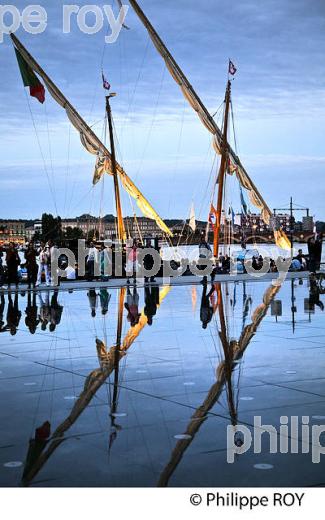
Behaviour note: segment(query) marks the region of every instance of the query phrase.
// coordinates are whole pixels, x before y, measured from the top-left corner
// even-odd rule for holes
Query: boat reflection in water
[[[136,287],[132,289],[120,288],[118,296],[118,312],[115,344],[108,349],[106,343],[103,339],[95,338],[99,366],[88,375],[82,392],[76,401],[68,417],[59,425],[51,436],[51,424],[47,421],[35,431],[35,438],[31,439],[25,465],[22,481],[23,485],[28,486],[50,457],[65,439],[64,435],[88,406],[98,391],[114,371],[113,390],[110,408],[110,433],[108,446],[110,450],[120,428],[116,421],[118,414],[119,366],[120,362],[146,325],[151,325],[153,316],[168,294],[171,288],[170,286],[165,286],[160,289],[156,287],[152,293],[146,291],[146,307],[139,315],[136,323],[131,320],[131,327],[122,341],[123,312],[125,306],[131,312],[135,297],[137,292]],[[153,310],[153,297],[156,308]],[[124,302],[127,295],[127,303]]]
[[[207,418],[209,412],[218,401],[225,387],[227,398],[230,419],[234,430],[235,444],[240,447],[243,443],[240,432],[236,431],[237,421],[237,401],[234,394],[233,376],[240,360],[266,314],[274,298],[281,288],[281,284],[275,285],[271,284],[267,289],[264,294],[262,303],[254,310],[251,323],[245,326],[251,298],[247,297],[245,289],[243,299],[243,327],[241,335],[238,341],[229,338],[225,313],[223,289],[220,283],[216,283],[207,294],[207,286],[204,286],[201,304],[201,318],[203,328],[206,328],[206,316],[211,321],[213,313],[218,312],[217,331],[222,349],[222,360],[216,368],[216,381],[210,389],[204,401],[195,411],[184,433],[184,438],[177,441],[170,459],[160,476],[158,486],[163,487],[167,486],[171,477],[181,460],[186,450],[192,442]],[[212,304],[207,303],[207,298],[211,298],[216,294],[216,302]],[[210,311],[206,312],[206,307],[210,305]],[[232,304],[236,303],[234,297]],[[202,313],[202,305],[205,309]],[[227,292],[227,285],[224,286]]]
[[[114,486],[117,474],[122,484],[134,483],[167,486],[177,482],[177,470],[188,449],[195,438],[197,445],[205,446],[204,432],[199,433],[204,423],[213,429],[214,423],[206,420],[216,414],[232,426],[235,444],[239,447],[243,444],[238,418],[239,391],[243,368],[242,359],[257,330],[263,341],[271,341],[267,352],[260,352],[264,361],[279,344],[277,338],[272,345],[271,337],[280,338],[284,347],[280,358],[268,373],[269,378],[276,374],[275,382],[281,381],[282,370],[279,364],[292,357],[291,351],[297,352],[294,363],[312,361],[312,353],[309,358],[304,343],[299,349],[286,349],[288,329],[292,328],[292,341],[297,330],[309,326],[314,314],[321,315],[324,308],[320,295],[325,293],[320,279],[311,277],[308,285],[297,278],[292,284],[263,286],[259,283],[217,283],[210,286],[175,287],[170,295],[171,287],[148,285],[141,289],[133,285],[108,292],[107,288],[71,294],[58,291],[43,292],[39,295],[32,292],[22,295],[15,293],[0,296],[0,340],[6,353],[11,356],[8,376],[10,380],[20,376],[21,366],[25,366],[29,374],[30,361],[45,368],[43,383],[34,409],[29,394],[37,396],[38,392],[28,392],[22,396],[13,390],[8,394],[13,404],[21,404],[26,396],[29,415],[36,408],[32,437],[29,441],[23,471],[16,480],[25,486],[36,485],[35,477],[44,469],[52,475],[53,464],[58,458],[52,456],[64,441],[78,437],[73,427],[95,397],[100,398],[99,390],[106,385],[108,392],[104,396],[104,442],[99,446],[110,457],[109,482]],[[62,363],[77,360],[83,371],[84,359],[95,358],[94,369],[87,372],[78,396],[73,395],[73,407],[67,412],[57,399],[62,388],[52,383],[52,370],[59,374],[65,388],[69,385],[70,376],[81,379],[80,371],[63,369],[56,348],[63,349]],[[195,409],[186,402],[189,390],[183,394],[184,375],[188,370],[205,385],[202,403]],[[150,474],[142,475],[142,444],[137,441],[138,428],[155,454],[159,443],[159,459],[150,452],[150,459],[155,463]],[[209,344],[209,354],[215,355],[216,348],[219,354],[211,377],[209,370],[211,361],[201,364],[190,363],[201,351],[206,338]],[[190,410],[191,417],[188,421],[170,454],[170,433],[182,420],[182,410]],[[148,355],[152,369],[150,377],[132,379],[133,371],[139,372],[139,352],[142,357]],[[87,484],[101,486],[106,464],[99,458],[94,472],[87,475]],[[83,330],[88,334],[87,344],[81,346],[88,355],[76,356],[63,343],[72,339],[79,348]],[[131,378],[140,388],[122,384],[126,377],[125,360],[132,344],[137,347],[134,358],[128,358],[128,368]],[[136,425],[130,418],[122,433],[124,413],[119,402],[136,409],[137,415]],[[29,350],[25,351],[26,332],[36,336],[41,349],[36,345],[32,358]],[[79,422],[78,429],[97,436],[98,432],[90,432],[92,423],[89,415]],[[30,434],[19,419],[19,438],[25,447]],[[75,444],[68,449],[77,450],[80,464],[85,463],[89,454]],[[8,343],[9,338],[13,342],[17,341],[17,358],[20,369],[16,373],[11,354],[16,343]],[[58,403],[55,413],[64,414],[54,425],[52,404],[48,407],[48,399]],[[76,330],[73,321],[74,315],[77,322],[88,319],[89,329]],[[141,459],[136,479],[128,472],[134,461]],[[118,456],[121,449],[132,455],[132,462],[121,462]],[[46,356],[55,355],[53,360],[40,363],[39,353]],[[214,408],[225,405],[225,398],[227,414],[218,414]],[[3,421],[2,432],[9,437],[8,422]],[[0,417],[6,417],[7,408],[3,404]],[[147,331],[139,345],[138,338],[146,327]],[[143,309],[139,312],[139,296],[144,302]],[[258,330],[267,313],[270,319]],[[71,468],[72,473],[65,485],[77,476]],[[256,349],[253,356],[255,363],[260,357]],[[112,301],[116,302],[117,313],[112,312]],[[112,333],[112,323],[115,336],[109,341],[108,334]],[[40,399],[47,406],[40,412]],[[273,327],[280,331],[278,337],[272,333]],[[157,398],[164,408],[160,415]],[[181,362],[174,358],[177,351],[181,356]],[[50,390],[44,386],[47,377],[50,384]],[[146,391],[149,384],[154,386],[153,392]],[[196,400],[199,390],[190,395]],[[275,404],[280,408],[284,405],[281,400]],[[175,419],[175,405],[180,407]],[[105,319],[110,316],[109,329]],[[156,345],[154,357],[151,345]],[[281,336],[281,327],[287,331]],[[56,339],[54,352],[52,339]],[[251,365],[247,357],[246,368]],[[211,482],[215,481],[212,469]],[[298,300],[295,292],[300,292]]]

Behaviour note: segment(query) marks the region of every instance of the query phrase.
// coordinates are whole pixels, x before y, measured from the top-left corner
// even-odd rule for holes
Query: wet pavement
[[[0,295],[0,486],[194,486],[314,486],[325,484],[323,454],[318,464],[311,461],[320,450],[317,435],[312,436],[314,426],[325,424],[325,328],[322,286],[317,280],[298,279],[285,281],[280,288],[264,281],[219,283],[211,290],[200,285],[141,287],[135,293],[133,288],[96,288],[71,292],[51,290],[37,293]],[[254,432],[254,417],[261,417],[262,425],[273,425],[278,448],[270,454],[270,433],[263,433],[260,454],[254,441],[243,454],[235,454],[230,464],[233,441],[245,448],[250,433]],[[280,425],[280,416],[288,418],[288,437],[285,421]],[[318,432],[321,441],[325,446],[325,436]],[[297,428],[291,421],[297,415]]]

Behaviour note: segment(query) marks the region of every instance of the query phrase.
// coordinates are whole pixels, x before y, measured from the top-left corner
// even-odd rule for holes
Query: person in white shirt
[[[50,284],[49,259],[50,261],[50,251],[48,247],[43,243],[41,243],[41,249],[39,255],[39,265],[37,277],[37,281],[35,285],[38,286],[41,284],[42,276],[43,271],[45,273],[45,277],[46,285],[49,286]]]

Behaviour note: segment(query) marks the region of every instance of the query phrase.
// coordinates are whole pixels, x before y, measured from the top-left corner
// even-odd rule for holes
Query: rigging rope
[[[53,188],[55,198],[56,198],[55,185],[55,180],[53,164],[52,155],[52,150],[50,138],[49,121],[48,119],[47,104],[45,103],[43,104],[46,118],[47,135],[49,154],[50,164],[50,168],[52,176]],[[58,215],[59,214],[55,215],[58,216]]]
[[[56,215],[58,215],[58,211],[57,206],[55,194],[52,186],[50,176],[47,167],[41,144],[36,125],[29,98],[27,94],[26,89],[24,89],[25,94],[31,117],[33,126],[35,133],[39,149],[43,163],[44,170],[46,174],[47,179],[51,194],[52,197]]]
[[[66,213],[67,198],[68,180],[68,179],[70,171],[70,155],[71,135],[71,124],[69,125],[68,142],[68,147],[67,166],[65,176],[65,184],[64,199],[64,203],[63,214],[66,219],[68,215]]]

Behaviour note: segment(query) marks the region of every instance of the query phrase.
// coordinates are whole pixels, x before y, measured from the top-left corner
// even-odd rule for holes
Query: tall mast
[[[231,91],[231,83],[229,79],[228,80],[225,98],[225,112],[223,130],[222,144],[221,149],[221,161],[218,179],[218,194],[217,207],[216,224],[214,230],[214,249],[213,247],[214,256],[217,257],[219,248],[220,236],[221,221],[222,209],[223,195],[224,181],[227,164],[228,152],[228,143],[227,139],[228,129],[229,111]]]
[[[113,130],[112,117],[110,103],[110,97],[117,95],[113,93],[106,96],[106,109],[108,121],[110,138],[111,152],[111,156],[112,170],[114,182],[115,199],[116,205],[117,220],[118,240],[121,242],[125,241],[126,235],[123,218],[122,211],[118,178],[116,160],[114,139]]]

